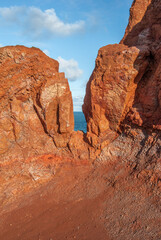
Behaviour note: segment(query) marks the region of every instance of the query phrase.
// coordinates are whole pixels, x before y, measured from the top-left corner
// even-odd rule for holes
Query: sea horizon
[[[75,122],[74,126],[74,130],[76,131],[80,130],[78,131],[82,131],[86,133],[87,131],[87,125],[84,114],[82,111],[74,111],[74,122]]]

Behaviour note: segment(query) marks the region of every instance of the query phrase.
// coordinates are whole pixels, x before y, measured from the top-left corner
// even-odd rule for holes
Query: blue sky
[[[86,84],[94,68],[96,56],[99,48],[108,44],[118,43],[123,36],[128,21],[129,13],[129,9],[132,3],[132,0],[63,0],[47,0],[43,1],[37,0],[20,0],[15,1],[7,0],[8,1],[1,0],[0,5],[0,46],[13,45],[24,45],[29,47],[34,46],[39,48],[51,57],[58,60],[60,64],[60,71],[64,71],[69,81],[74,103],[74,111],[81,111],[81,107],[85,93]]]

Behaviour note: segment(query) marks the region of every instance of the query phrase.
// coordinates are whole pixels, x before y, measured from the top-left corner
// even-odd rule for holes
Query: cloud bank
[[[60,71],[65,72],[66,77],[71,81],[75,81],[80,78],[83,73],[83,71],[79,68],[78,63],[77,61],[73,59],[67,60],[63,59],[62,57],[58,57],[57,61],[59,62],[59,67]]]
[[[82,96],[77,96],[73,97],[73,99],[74,111],[82,111],[82,106],[84,97]]]
[[[33,35],[34,37],[38,37],[44,34],[49,34],[53,36],[68,36],[78,32],[82,32],[83,31],[85,26],[85,22],[81,20],[73,23],[67,23],[62,21],[57,15],[54,9],[53,8],[42,11],[41,9],[34,7],[18,7],[14,6],[16,7],[8,7],[0,8],[0,18],[4,23],[14,25],[21,27],[24,32]]]

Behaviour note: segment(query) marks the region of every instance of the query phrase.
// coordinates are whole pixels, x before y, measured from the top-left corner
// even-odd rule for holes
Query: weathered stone
[[[96,142],[94,134],[98,136],[100,142],[102,137],[106,135],[109,130],[121,131],[121,128],[125,126],[125,122],[131,123],[152,129],[160,129],[161,117],[160,99],[161,77],[161,64],[160,60],[161,56],[161,48],[160,44],[161,36],[161,24],[160,20],[161,14],[161,6],[160,1],[145,0],[143,1],[138,0],[134,1],[131,9],[129,23],[123,39],[120,44],[110,45],[104,47],[99,50],[96,62],[95,68],[87,85],[86,94],[84,101],[83,109],[87,122],[88,131],[87,136],[90,136],[89,142]]]
[[[81,131],[76,131],[78,132],[73,132],[73,134],[71,136],[69,143],[69,148],[72,153],[72,154],[75,159],[80,158],[82,160],[86,159],[85,160],[89,159],[89,148],[84,138],[85,138],[85,134]]]
[[[160,228],[161,217],[160,212],[161,200],[160,196],[161,190],[161,75],[160,21],[161,0],[153,0],[147,9],[149,1],[142,0],[135,0],[131,12],[131,19],[122,44],[101,48],[96,61],[96,66],[87,87],[87,92],[83,108],[88,122],[87,135],[80,131],[74,132],[71,127],[73,123],[71,112],[72,106],[68,85],[63,75],[58,73],[56,69],[57,63],[51,64],[51,59],[45,57],[44,74],[42,75],[43,64],[33,74],[34,68],[44,60],[44,54],[40,60],[39,58],[42,53],[37,50],[32,51],[28,65],[24,66],[29,50],[21,47],[22,52],[16,57],[12,48],[5,48],[3,53],[7,59],[4,66],[8,67],[9,73],[1,84],[0,121],[0,212],[0,239],[10,240],[43,239],[61,239],[124,240],[141,239],[152,240],[159,240],[161,235]],[[21,77],[24,70],[24,80],[36,76],[27,87],[23,82]],[[12,70],[17,74],[21,71],[19,77],[13,79]],[[53,139],[56,146],[62,150],[53,149]],[[52,66],[47,69],[45,65],[48,61]],[[28,69],[31,63],[32,69],[28,76]],[[38,72],[44,79],[37,79]],[[5,68],[1,69],[0,74],[5,72]],[[23,64],[21,67],[21,58],[23,58]],[[18,87],[22,82],[23,88]],[[1,62],[5,60],[1,55]],[[69,149],[61,147],[67,145]],[[54,76],[52,70],[55,66]],[[13,61],[13,69],[10,67]],[[9,82],[12,86],[8,88]],[[50,148],[52,153],[48,154]],[[36,58],[32,61],[35,54]]]
[[[145,11],[146,13],[148,7],[152,1],[153,0],[134,0],[130,9],[130,13],[129,22],[124,35],[123,40],[122,38],[121,43],[123,43],[128,34],[129,34],[136,25],[137,24],[141,21],[145,14]]]
[[[89,81],[83,107],[83,110],[87,121],[88,131],[98,136],[102,135],[106,135],[108,130],[113,130],[118,131],[120,123],[124,118],[125,114],[132,105],[133,101],[134,101],[135,91],[137,87],[137,84],[143,75],[148,65],[147,57],[149,53],[144,49],[141,51],[135,47],[128,47],[122,44],[117,45],[111,45],[104,47],[100,49],[96,61],[96,66]]]
[[[0,105],[0,135],[1,141],[0,145],[1,161],[7,161],[16,158],[18,159],[25,158],[39,154],[51,152],[55,147],[53,142],[59,142],[59,147],[66,147],[70,136],[74,128],[73,106],[71,93],[69,87],[67,79],[65,79],[64,73],[58,73],[58,62],[50,58],[38,49],[34,48],[28,48],[21,46],[17,46],[15,47],[4,47],[0,49],[0,57],[1,61],[0,66],[0,96],[1,100]]]

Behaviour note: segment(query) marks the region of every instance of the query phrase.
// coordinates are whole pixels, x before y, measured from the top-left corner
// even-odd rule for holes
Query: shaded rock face
[[[139,49],[146,49],[149,53],[148,59],[149,63],[147,68],[142,78],[138,83],[133,104],[127,116],[127,120],[131,122],[139,125],[138,122],[140,123],[140,126],[148,127],[152,129],[161,129],[161,106],[160,101],[161,95],[160,91],[161,85],[161,33],[161,1],[153,0],[147,9],[146,13],[141,22],[135,25],[131,31],[128,34],[122,41],[125,45],[131,46],[135,46]]]
[[[133,124],[140,127],[145,127],[149,129],[161,129],[161,107],[160,103],[161,99],[161,95],[160,91],[161,85],[161,63],[160,59],[161,55],[161,30],[161,2],[156,0],[152,1],[147,0],[143,1],[137,0],[133,2],[133,3],[130,13],[130,20],[123,39],[120,44],[110,45],[104,47],[99,50],[96,62],[95,68],[87,85],[86,94],[84,101],[83,109],[87,122],[88,131],[87,136],[90,144],[95,141],[95,147],[99,147],[100,142],[102,142],[105,134],[106,136],[108,131],[119,131],[126,126]],[[97,135],[99,137],[95,140]]]
[[[125,32],[125,34],[121,42],[122,44],[123,42],[127,36],[132,30],[134,26],[140,22],[144,16],[146,11],[148,7],[152,1],[153,0],[134,0],[130,9],[130,13],[129,22]]]
[[[55,145],[58,147],[62,147],[66,146],[70,135],[74,128],[74,123],[72,97],[69,87],[68,82],[63,73],[58,73],[58,62],[48,57],[38,49],[34,48],[30,49],[22,46],[17,46],[15,47],[5,47],[0,49],[0,147],[1,161],[13,159],[24,159],[35,154],[53,151]]]

